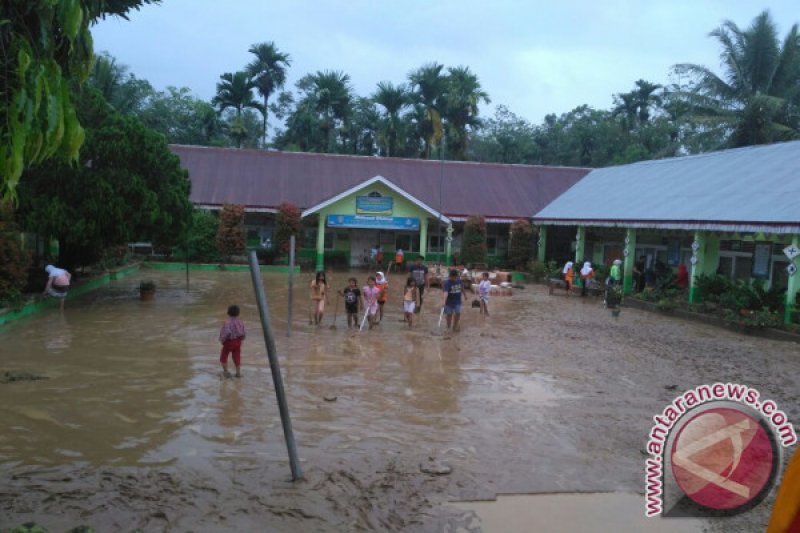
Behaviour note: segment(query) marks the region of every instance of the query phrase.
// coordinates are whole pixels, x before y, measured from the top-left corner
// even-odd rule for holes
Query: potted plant
[[[139,285],[140,299],[142,301],[148,301],[153,299],[155,295],[156,287],[155,283],[151,280],[142,280]]]

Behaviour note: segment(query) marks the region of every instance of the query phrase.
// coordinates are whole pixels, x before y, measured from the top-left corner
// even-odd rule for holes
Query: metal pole
[[[288,308],[287,337],[291,337],[292,318],[293,300],[293,278],[295,258],[295,235],[291,235],[290,238],[289,261],[288,290]]]
[[[443,130],[442,134],[440,152],[440,178],[439,197],[438,220],[437,235],[438,247],[439,263],[442,264],[441,256],[443,249],[441,234],[441,220],[442,212],[443,190],[444,164],[444,152],[445,136]]]
[[[293,480],[298,480],[302,478],[302,473],[299,462],[292,427],[276,350],[273,332],[270,323],[267,303],[255,250],[251,250],[249,257],[251,276],[258,305],[261,323],[276,394],[283,429],[289,455],[290,465]]]

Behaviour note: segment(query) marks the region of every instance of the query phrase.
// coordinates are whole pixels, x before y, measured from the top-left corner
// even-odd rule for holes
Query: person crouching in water
[[[489,279],[489,272],[484,272],[481,280],[478,286],[478,293],[480,304],[480,313],[485,314],[485,316],[489,316],[488,305],[490,296],[491,288],[491,283]]]
[[[321,325],[325,304],[328,300],[328,287],[324,271],[318,271],[314,280],[310,283],[312,306],[314,309],[314,323],[317,325]]]
[[[64,310],[64,304],[70,284],[71,278],[71,274],[66,270],[50,265],[46,265],[45,270],[48,274],[48,280],[45,288],[43,294],[51,296],[60,299],[60,310]]]
[[[443,284],[443,295],[442,304],[446,318],[447,328],[452,327],[453,332],[458,332],[460,328],[459,324],[460,318],[462,301],[466,296],[463,287],[463,283],[459,277],[458,271],[454,269],[449,271],[449,278]]]
[[[241,361],[240,351],[242,342],[246,336],[244,323],[239,318],[240,310],[237,305],[232,305],[227,309],[228,319],[222,326],[219,336],[219,340],[222,344],[220,359],[224,377],[230,378],[231,374],[228,370],[228,358],[229,354],[232,356],[236,371],[235,377],[241,377],[240,369]]]
[[[365,302],[364,306],[366,310],[365,314],[366,314],[369,324],[369,328],[372,329],[378,321],[378,299],[382,291],[376,284],[376,278],[373,276],[368,276],[368,284],[361,289],[363,299]]]
[[[356,278],[350,278],[348,282],[348,286],[339,293],[344,299],[347,316],[348,329],[351,325],[356,327],[359,325],[358,321],[359,303],[363,305],[363,301],[361,297],[361,291],[357,286],[357,282]]]
[[[411,329],[413,317],[419,296],[415,279],[412,277],[408,277],[404,291],[403,308],[404,306],[405,319],[408,325]]]

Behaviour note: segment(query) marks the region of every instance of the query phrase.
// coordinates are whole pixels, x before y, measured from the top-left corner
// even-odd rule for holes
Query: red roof
[[[192,187],[190,199],[194,204],[214,206],[230,203],[244,205],[250,208],[276,208],[282,201],[288,201],[306,210],[379,174],[421,201],[438,210],[440,182],[443,173],[442,213],[447,216],[464,217],[475,214],[493,218],[529,218],[573,185],[591,170],[586,168],[535,166],[464,162],[427,160],[303,153],[177,145],[170,145],[170,149],[180,158],[182,166],[189,171]]]

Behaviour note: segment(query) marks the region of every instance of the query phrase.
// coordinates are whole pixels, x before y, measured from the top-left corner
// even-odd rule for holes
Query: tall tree
[[[324,70],[306,76],[298,82],[298,88],[305,91],[309,102],[318,115],[320,127],[327,145],[324,151],[331,153],[336,151],[335,142],[335,133],[336,127],[346,120],[352,111],[353,98],[349,75],[339,71]]]
[[[410,105],[409,94],[404,84],[394,85],[390,82],[379,82],[375,93],[373,94],[372,99],[376,104],[384,108],[385,112],[383,119],[384,127],[381,128],[381,136],[383,140],[382,146],[385,151],[385,155],[389,157],[398,155],[398,130],[400,126],[400,116],[403,110]]]
[[[263,147],[267,146],[268,100],[275,91],[283,88],[286,80],[286,71],[291,65],[291,59],[289,54],[280,52],[272,41],[256,44],[250,47],[249,52],[257,57],[246,66],[246,71],[253,81],[256,89],[263,99]]]
[[[447,141],[450,159],[462,160],[466,158],[469,131],[480,128],[482,124],[478,117],[479,111],[479,104],[483,102],[488,104],[490,100],[488,94],[482,90],[478,77],[470,71],[468,67],[461,66],[453,68],[448,68],[446,91],[443,97],[444,103],[443,107],[448,129],[449,136]]]
[[[254,99],[253,93],[254,83],[245,71],[239,71],[235,73],[225,73],[220,76],[221,81],[217,83],[217,94],[212,100],[212,104],[217,107],[220,113],[229,108],[234,109],[236,121],[231,123],[231,127],[238,131],[246,126],[241,116],[245,109],[254,109],[264,114],[261,104]],[[237,141],[237,148],[241,146],[241,141],[245,136],[242,131],[234,137]]]
[[[424,158],[430,158],[432,147],[437,145],[442,138],[443,132],[442,112],[444,104],[443,100],[447,89],[447,78],[442,73],[444,66],[435,62],[424,65],[416,70],[411,72],[408,76],[415,102],[418,107],[417,112],[419,119],[418,123],[420,136],[424,143]]]
[[[139,80],[131,73],[126,65],[118,63],[114,57],[107,53],[102,53],[97,56],[87,83],[97,89],[108,103],[121,113],[126,114],[136,114],[144,107],[147,101],[155,92],[150,83],[145,80]]]
[[[721,46],[720,56],[723,69],[721,76],[704,66],[693,64],[680,64],[673,67],[677,73],[691,75],[693,83],[692,91],[685,95],[694,106],[696,116],[731,133],[728,143],[734,146],[768,143],[800,137],[800,37],[797,24],[793,25],[783,41],[779,39],[777,27],[766,9],[756,17],[748,28],[742,30],[732,21],[727,21],[708,35],[718,40]]]
[[[112,14],[125,18],[129,11],[161,0],[53,0],[47,1],[3,0],[0,18],[0,90],[4,103],[0,108],[0,198],[14,199],[16,187],[24,168],[57,155],[67,160],[76,161],[85,133],[77,118],[71,84],[83,82],[90,73],[93,57],[93,45],[89,26],[98,19]]]

